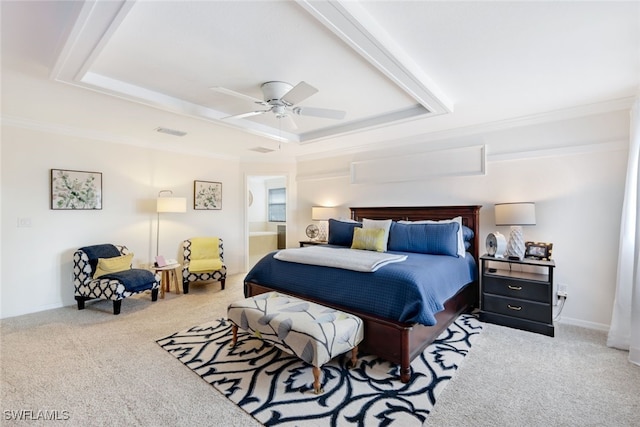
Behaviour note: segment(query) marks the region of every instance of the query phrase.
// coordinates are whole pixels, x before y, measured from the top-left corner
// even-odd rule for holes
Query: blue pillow
[[[412,252],[439,255],[446,255],[458,257],[458,238],[457,234],[459,226],[458,222],[425,224],[405,224],[393,222],[390,230],[389,241],[389,250],[393,251]]]
[[[471,243],[475,235],[475,234],[472,229],[464,225],[462,227],[464,245],[466,250],[468,251],[471,247]]]
[[[358,228],[362,227],[362,224],[358,222],[346,222],[333,219],[329,219],[328,223],[329,227],[328,235],[328,243],[334,245],[351,247],[353,239],[354,228],[358,227]]]
[[[472,229],[464,225],[462,227],[463,236],[463,240],[466,242],[470,242],[473,238],[475,234],[474,233]]]

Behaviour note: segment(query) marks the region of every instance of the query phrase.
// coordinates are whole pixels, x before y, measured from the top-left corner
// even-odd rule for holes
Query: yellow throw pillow
[[[106,274],[118,272],[127,270],[131,269],[131,265],[134,254],[130,253],[128,254],[117,257],[107,258],[99,258],[94,276],[94,279],[98,278]]]
[[[351,247],[353,249],[359,249],[376,251],[381,252],[385,252],[385,230],[381,228],[354,228],[354,235]]]
[[[191,254],[190,258],[193,262],[193,260],[213,259],[219,258],[219,239],[216,237],[195,237],[190,239],[191,241]]]

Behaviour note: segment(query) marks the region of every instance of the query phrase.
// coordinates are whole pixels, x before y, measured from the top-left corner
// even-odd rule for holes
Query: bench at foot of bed
[[[233,336],[232,347],[236,344],[238,328],[249,332],[288,353],[296,356],[313,367],[314,382],[313,386],[316,394],[321,393],[320,367],[335,357],[352,350],[351,365],[356,366],[358,345],[364,337],[363,322],[359,317],[318,304],[276,292],[270,292],[232,303],[228,306],[227,317],[233,324]]]

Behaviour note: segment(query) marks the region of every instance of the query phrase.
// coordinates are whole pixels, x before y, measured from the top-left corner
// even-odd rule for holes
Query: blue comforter
[[[407,261],[387,265],[374,272],[359,272],[336,268],[293,263],[274,259],[275,252],[268,254],[251,269],[245,278],[245,282],[252,282],[273,288],[284,293],[288,291],[385,318],[396,321],[421,324],[429,326],[436,323],[435,314],[444,308],[443,303],[458,292],[465,285],[477,279],[477,266],[472,256],[467,253],[466,257],[458,257],[389,251],[393,253],[407,255]]]

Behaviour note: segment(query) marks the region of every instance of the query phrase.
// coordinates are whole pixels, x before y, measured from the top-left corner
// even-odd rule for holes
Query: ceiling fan
[[[229,116],[223,118],[223,120],[232,119],[239,119],[273,112],[278,119],[288,119],[290,127],[297,128],[291,116],[293,114],[303,116],[309,116],[339,120],[344,118],[346,114],[344,111],[320,108],[298,106],[296,105],[316,93],[319,90],[303,81],[294,86],[288,83],[279,81],[270,81],[262,84],[261,87],[264,98],[263,100],[222,87],[213,87],[212,89],[218,92],[244,99],[249,100],[257,104],[262,105],[265,109],[257,110]]]

